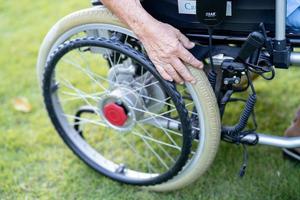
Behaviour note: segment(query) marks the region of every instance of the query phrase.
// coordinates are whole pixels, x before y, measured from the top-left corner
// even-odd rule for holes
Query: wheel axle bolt
[[[104,107],[104,115],[105,117],[112,125],[120,127],[124,126],[128,119],[128,116],[125,110],[126,109],[116,103],[110,103],[105,106]]]

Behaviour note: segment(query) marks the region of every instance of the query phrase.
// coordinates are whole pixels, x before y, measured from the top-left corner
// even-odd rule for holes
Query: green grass
[[[10,1],[1,1],[0,6],[0,69],[0,106],[0,199],[146,199],[284,199],[296,199],[300,197],[300,174],[299,165],[283,160],[280,149],[259,146],[250,148],[250,155],[249,166],[245,178],[239,179],[237,175],[242,159],[241,147],[222,143],[221,147],[215,162],[210,171],[194,184],[182,190],[165,194],[148,192],[140,189],[119,184],[99,175],[84,164],[65,146],[52,127],[43,108],[42,101],[36,78],[35,66],[39,46],[45,34],[55,22],[63,16],[73,11],[90,6],[88,1],[63,1],[59,0],[47,1],[35,1],[23,0],[18,2]],[[270,82],[260,80],[256,82],[259,98],[257,110],[260,131],[281,134],[290,123],[296,109],[299,105],[300,85],[297,80],[300,76],[300,72],[295,70],[279,71],[275,80]],[[12,100],[19,96],[27,97],[33,105],[33,111],[27,115],[13,110]],[[228,121],[233,121],[237,116],[236,107],[232,106],[231,110],[233,114],[227,115]]]

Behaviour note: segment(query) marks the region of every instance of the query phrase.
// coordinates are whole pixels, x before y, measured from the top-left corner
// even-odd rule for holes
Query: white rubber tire
[[[162,192],[180,189],[194,182],[202,175],[208,170],[215,158],[219,145],[221,137],[221,124],[219,111],[215,95],[204,71],[198,70],[194,68],[190,67],[189,68],[193,75],[197,79],[197,83],[194,85],[190,85],[196,93],[204,117],[204,129],[200,132],[205,134],[205,138],[202,145],[202,149],[200,152],[196,151],[196,153],[186,166],[181,173],[166,183],[151,187],[149,188],[152,190]]]
[[[201,105],[201,109],[204,117],[204,130],[202,130],[205,135],[205,139],[202,144],[201,152],[192,158],[187,164],[180,174],[165,183],[145,188],[150,190],[162,192],[176,190],[184,187],[195,181],[204,173],[208,170],[215,157],[219,146],[221,129],[221,125],[219,111],[216,99],[214,93],[204,72],[193,68],[189,67],[192,73],[196,78],[198,82],[194,85],[187,85],[193,88]],[[51,50],[61,36],[67,31],[79,26],[87,24],[107,24],[119,26],[126,29],[129,29],[122,23],[104,7],[97,7],[93,8],[85,9],[71,14],[65,17],[55,24],[45,38],[40,49],[37,64],[37,70],[39,83],[41,83],[42,77],[47,59]]]
[[[51,50],[53,50],[53,46],[57,46],[60,44],[56,44],[57,40],[65,33],[70,30],[79,26],[90,24],[106,24],[119,26],[128,29],[125,25],[120,22],[110,11],[103,7],[93,7],[95,8],[90,8],[82,10],[72,13],[58,21],[51,29],[48,33],[44,39],[40,48],[37,63],[37,72],[39,84],[41,85],[43,73],[44,71],[45,65]]]

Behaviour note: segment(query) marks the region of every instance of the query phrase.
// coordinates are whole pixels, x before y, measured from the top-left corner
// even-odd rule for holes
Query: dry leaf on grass
[[[13,101],[13,105],[15,110],[26,113],[30,112],[32,109],[32,107],[27,98],[23,97],[17,97],[19,98],[15,98]]]

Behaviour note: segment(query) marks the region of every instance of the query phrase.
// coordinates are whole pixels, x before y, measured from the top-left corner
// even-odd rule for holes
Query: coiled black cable
[[[217,74],[214,70],[210,70],[210,72],[208,74],[208,79],[213,89],[215,90],[216,82],[217,78]]]
[[[225,134],[234,135],[239,133],[245,129],[247,125],[248,121],[248,120],[252,114],[256,101],[257,97],[256,94],[251,94],[248,99],[246,103],[245,107],[243,111],[238,124],[232,127],[225,127],[223,128],[223,132],[225,132]]]

